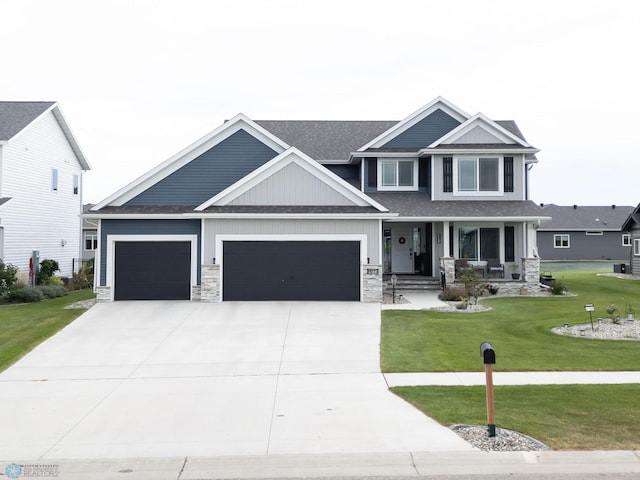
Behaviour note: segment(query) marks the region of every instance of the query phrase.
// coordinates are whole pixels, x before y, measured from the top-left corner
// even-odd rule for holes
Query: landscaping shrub
[[[93,288],[93,279],[94,275],[93,271],[94,265],[94,259],[86,263],[86,265],[81,268],[79,272],[73,274],[73,278],[70,287],[73,290],[88,288]]]
[[[566,285],[561,281],[557,280],[554,280],[554,281],[550,283],[550,291],[552,295],[563,295],[566,293],[567,289]]]
[[[39,290],[42,294],[44,298],[55,298],[67,295],[68,293],[66,289],[60,285],[56,285],[50,284],[48,285],[44,285],[35,287],[34,290]]]
[[[443,291],[439,296],[440,300],[445,301],[460,301],[468,296],[465,287],[460,287],[454,286],[452,287],[446,287]]]
[[[32,303],[39,302],[44,299],[44,295],[42,291],[36,288],[27,287],[11,291],[6,297],[6,301],[9,303]]]
[[[36,278],[36,285],[46,285],[55,272],[59,270],[59,263],[55,260],[49,259],[45,259],[40,262],[40,267],[37,273]]]
[[[16,287],[17,281],[17,273],[18,269],[14,265],[6,264],[0,259],[0,297],[3,297],[9,292]]]

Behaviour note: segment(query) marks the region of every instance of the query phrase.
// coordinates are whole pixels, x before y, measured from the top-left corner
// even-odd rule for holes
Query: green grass
[[[497,426],[528,434],[554,449],[567,450],[640,450],[640,410],[637,405],[640,394],[640,384],[626,385],[562,385],[506,386],[495,387],[495,419]],[[459,424],[487,425],[485,387],[430,387],[396,387],[391,390],[443,425]]]
[[[81,309],[64,309],[65,306],[78,301],[92,298],[96,295],[89,289],[72,291],[66,296],[31,304],[9,305],[0,306],[0,371],[4,370],[45,340],[60,330],[87,310]]]
[[[484,340],[491,342],[496,352],[496,371],[560,371],[564,370],[595,371],[640,370],[640,341],[610,341],[558,336],[550,332],[551,328],[567,322],[573,324],[589,322],[589,316],[584,310],[584,303],[595,303],[594,319],[607,316],[605,307],[614,302],[623,309],[628,303],[640,312],[640,282],[636,280],[624,280],[607,276],[598,276],[593,272],[566,272],[555,276],[566,283],[570,291],[578,296],[493,298],[484,301],[494,310],[481,313],[454,313],[386,310],[382,312],[381,363],[383,372],[456,371],[482,371],[479,347]]]

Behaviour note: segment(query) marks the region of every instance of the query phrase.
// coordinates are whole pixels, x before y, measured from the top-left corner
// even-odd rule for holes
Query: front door
[[[393,273],[414,273],[413,230],[411,226],[393,226],[391,230],[391,268]]]

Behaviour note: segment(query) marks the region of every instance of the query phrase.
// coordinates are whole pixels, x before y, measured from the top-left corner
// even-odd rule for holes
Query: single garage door
[[[223,300],[230,301],[305,300],[360,301],[360,243],[352,241],[225,241],[223,247]]]
[[[121,242],[115,242],[115,285],[114,300],[190,300],[191,254],[191,242]]]

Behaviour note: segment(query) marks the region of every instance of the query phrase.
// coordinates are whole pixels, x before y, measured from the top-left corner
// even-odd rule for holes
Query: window
[[[499,228],[460,227],[458,231],[458,259],[476,260],[499,259],[500,243],[500,232]]]
[[[514,192],[514,161],[513,157],[504,157],[504,192]]]
[[[629,247],[627,246],[631,246],[631,237],[629,233],[626,233],[622,234],[622,246]]]
[[[501,159],[496,157],[459,157],[453,166],[458,171],[453,173],[457,180],[457,189],[455,193],[462,195],[469,194],[478,195],[499,193],[502,191],[503,177],[501,177],[503,170]]]
[[[52,191],[57,191],[58,189],[58,170],[56,169],[52,169],[52,184],[51,182],[52,187]]]
[[[640,256],[640,239],[637,238],[633,240],[634,252],[634,256]]]
[[[84,235],[85,250],[91,251],[92,250],[96,250],[97,248],[97,232],[85,232]]]
[[[74,174],[73,177],[73,194],[76,195],[79,193],[79,176],[76,174]]]
[[[554,237],[554,248],[570,248],[570,238],[569,234],[555,234]]]
[[[379,161],[378,174],[378,179],[379,183],[378,188],[381,190],[417,190],[417,162],[412,159],[403,160],[391,159],[384,159]]]

